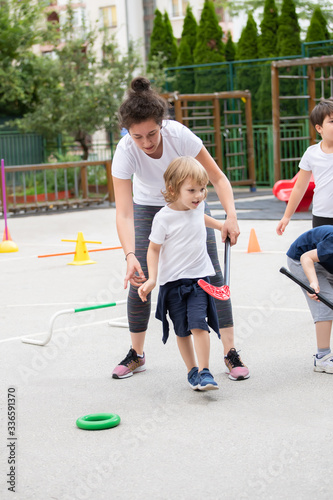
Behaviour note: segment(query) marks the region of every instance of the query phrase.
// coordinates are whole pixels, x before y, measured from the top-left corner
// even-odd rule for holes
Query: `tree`
[[[193,53],[195,48],[197,36],[197,30],[198,26],[191,7],[188,3],[186,10],[180,42],[178,50],[178,55],[176,65],[179,66],[188,66],[193,65]],[[194,92],[195,85],[194,70],[191,68],[185,68],[177,71],[177,89],[180,93],[189,94]]]
[[[234,61],[236,57],[236,46],[232,39],[232,34],[231,36],[230,30],[227,35],[227,41],[225,47],[225,55],[226,61]]]
[[[220,6],[227,10],[232,17],[238,16],[241,12],[251,12],[257,14],[259,10],[263,10],[265,4],[265,0],[215,0],[216,5]],[[310,19],[314,9],[318,6],[318,0],[295,0],[295,3],[299,18],[306,21]],[[325,18],[331,23],[333,22],[333,12],[331,0],[320,0],[320,6]],[[277,7],[280,8],[282,4],[282,0],[277,0]]]
[[[28,0],[9,0],[0,2],[0,116],[20,116],[29,109],[36,98],[36,88],[49,79],[48,68],[48,61],[39,59],[31,50],[34,45],[42,42],[46,37],[47,31],[42,23],[44,14],[45,2],[38,0],[32,2]]]
[[[176,65],[177,58],[178,48],[177,42],[173,34],[172,26],[168,15],[166,10],[163,17],[164,25],[165,30],[163,39],[164,45],[163,52],[166,58],[165,65],[170,67]]]
[[[260,25],[261,31],[261,35],[259,36],[258,51],[259,58],[271,58],[277,56],[277,41],[278,19],[278,11],[274,0],[265,0],[265,2],[263,18]],[[271,84],[271,77],[270,64],[264,64],[260,69],[260,85],[256,96],[257,108],[257,117],[262,121],[271,121],[272,111]]]
[[[153,27],[150,39],[150,50],[148,58],[149,61],[152,60],[153,56],[157,56],[159,52],[162,52],[161,47],[162,49],[162,41],[164,33],[164,25],[163,16],[159,9],[156,9],[154,13],[154,18]]]
[[[197,40],[194,52],[194,60],[195,64],[203,64],[211,62],[221,62],[225,60],[224,54],[225,48],[222,40],[223,32],[219,24],[218,18],[215,11],[214,3],[209,0],[205,0],[197,32]]]
[[[278,20],[278,11],[274,0],[265,0],[263,18],[260,25],[261,33],[260,38],[259,36],[258,53],[260,58],[269,58],[277,56],[277,42]]]
[[[32,110],[25,114],[22,120],[17,120],[16,124],[22,131],[39,133],[52,140],[59,134],[71,135],[82,146],[84,153],[84,159],[88,158],[89,148],[91,144],[91,136],[97,129],[115,130],[117,126],[116,112],[132,77],[132,73],[139,64],[133,46],[126,57],[121,57],[115,42],[105,34],[103,45],[103,51],[104,57],[102,61],[97,60],[94,46],[97,35],[96,29],[85,28],[82,35],[75,29],[73,9],[68,5],[66,22],[58,34],[65,42],[54,46],[56,57],[54,61],[49,61],[50,78],[47,84],[37,88],[37,97]]]
[[[194,72],[193,68],[183,68],[178,70],[177,71],[177,90],[182,94],[189,94],[194,92],[195,84]],[[189,44],[187,38],[182,38],[179,46],[177,62],[177,66],[191,66],[193,63],[193,58]]]
[[[218,18],[215,11],[215,7],[213,2],[209,0],[205,0],[197,32],[197,40],[193,55],[195,64],[199,64],[216,63],[225,61],[225,47],[222,40],[223,32],[219,24]],[[196,76],[196,92],[200,93],[220,90],[225,89],[226,82],[220,70],[209,68],[197,69]]]
[[[190,49],[190,53],[193,54],[196,45],[197,39],[197,35],[198,25],[193,13],[192,8],[188,3],[186,10],[181,37],[181,41],[185,40]]]
[[[278,55],[281,57],[295,55],[299,55],[301,52],[300,29],[294,1],[292,0],[283,0],[280,17],[278,22],[277,45]]]
[[[150,43],[150,51],[148,61],[152,61],[153,57],[163,53],[163,63],[161,67],[173,66],[176,64],[178,48],[176,40],[173,34],[172,26],[167,13],[162,14],[158,9],[156,9]]]
[[[310,42],[321,41],[330,39],[330,35],[327,26],[327,20],[323,15],[321,10],[318,5],[314,10],[311,19],[310,24],[308,28],[306,38],[306,42]]]
[[[258,58],[258,32],[257,25],[253,17],[252,13],[249,12],[246,25],[243,29],[237,45],[236,56],[238,60],[254,60]],[[237,88],[241,90],[250,90],[252,95],[253,115],[254,119],[257,118],[257,110],[255,97],[260,84],[260,68],[256,67],[253,63],[242,63],[237,66],[236,80]]]
[[[238,60],[257,59],[258,57],[258,32],[257,25],[253,17],[252,13],[249,12],[246,25],[242,30],[240,38],[237,45],[237,52],[236,50]]]

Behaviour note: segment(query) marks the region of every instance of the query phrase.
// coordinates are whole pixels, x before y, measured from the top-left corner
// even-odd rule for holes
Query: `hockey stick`
[[[230,281],[230,239],[226,238],[225,242],[224,263],[224,275],[225,285],[218,287],[214,286],[202,279],[198,280],[199,286],[207,293],[217,299],[222,300],[228,300],[230,297],[230,287],[229,289]]]
[[[320,293],[316,293],[315,290],[302,281],[297,278],[285,268],[281,267],[279,271],[283,274],[290,278],[290,279],[296,283],[308,292],[317,296],[317,298],[327,306],[332,309],[333,309],[333,303],[331,302],[327,299],[321,294]]]

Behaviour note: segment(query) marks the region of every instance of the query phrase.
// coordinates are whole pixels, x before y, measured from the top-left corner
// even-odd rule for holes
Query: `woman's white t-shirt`
[[[150,158],[148,155],[138,148],[129,134],[123,137],[118,144],[112,162],[112,175],[117,178],[122,179],[131,179],[133,175],[133,201],[138,204],[142,205],[159,206],[165,206],[165,201],[160,191],[165,189],[163,175],[169,164],[176,158],[180,156],[191,156],[196,157],[199,153],[202,147],[202,140],[195,135],[185,126],[176,121],[170,120],[165,120],[162,124],[161,134],[163,142],[163,152],[161,158],[157,159]]]
[[[151,232],[149,239],[153,242],[162,246],[159,259],[158,278],[160,285],[183,278],[197,278],[215,275],[215,271],[210,258],[207,252],[206,239],[206,229],[204,219],[204,202],[201,202],[196,209],[192,209],[181,211],[172,210],[169,206],[164,206],[155,216],[153,220]]]
[[[308,147],[301,160],[298,168],[308,171],[312,171],[315,184],[312,214],[318,217],[326,217],[333,218],[333,154],[326,154],[321,148],[321,142],[319,143]]]

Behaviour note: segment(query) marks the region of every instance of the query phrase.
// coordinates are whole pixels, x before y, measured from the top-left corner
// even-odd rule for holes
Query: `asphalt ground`
[[[102,245],[87,244],[88,249],[118,246],[113,207],[48,214],[9,217],[8,226],[13,240],[19,247],[19,252],[0,254],[1,297],[0,372],[0,498],[25,500],[114,499],[140,498],[162,500],[242,499],[306,500],[331,498],[330,483],[333,453],[330,444],[333,376],[314,372],[312,355],[316,352],[314,326],[300,288],[279,272],[280,267],[286,265],[285,251],[297,236],[311,227],[310,212],[291,221],[282,238],[276,235],[275,228],[285,205],[270,198],[270,193],[235,191],[241,233],[238,243],[231,251],[231,288],[237,348],[252,376],[246,381],[233,382],[225,374],[222,345],[215,334],[211,334],[211,370],[221,389],[205,393],[193,392],[187,384],[186,370],[178,352],[174,335],[163,346],[161,323],[152,315],[145,346],[147,370],[123,381],[110,378],[113,368],[127,354],[130,344],[127,328],[110,326],[110,321],[126,323],[126,305],[60,316],[55,320],[53,337],[44,347],[22,343],[22,336],[41,340],[46,338],[51,317],[62,310],[124,300],[127,294],[123,287],[125,264],[122,249],[89,253],[95,264],[71,267],[72,255],[42,258],[37,255],[74,251],[75,244],[60,239],[75,239],[80,230],[87,240],[102,241]],[[86,431],[75,426],[77,417],[101,412],[119,414],[121,425],[108,430]],[[261,248],[260,252],[248,253],[249,234],[253,227]],[[211,193],[208,200],[215,216],[224,216]],[[219,255],[223,264],[223,245],[218,237]],[[15,435],[9,435],[13,428],[11,411],[15,411]],[[7,405],[15,394],[14,410]]]

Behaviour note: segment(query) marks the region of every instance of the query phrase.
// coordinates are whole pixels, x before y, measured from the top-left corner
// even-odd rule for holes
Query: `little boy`
[[[323,100],[318,103],[313,110],[310,116],[310,121],[322,138],[319,143],[311,146],[307,149],[302,158],[299,165],[300,171],[296,182],[292,190],[284,215],[277,225],[276,231],[278,235],[282,235],[291,218],[304,195],[308,186],[312,174],[313,174],[315,185],[312,213],[313,217],[312,226],[317,227],[323,225],[333,225],[333,199],[331,195],[332,191],[333,173],[333,100]]]
[[[160,284],[156,316],[163,324],[163,343],[167,341],[169,329],[167,312],[173,324],[179,350],[187,369],[187,377],[189,384],[193,390],[205,391],[218,389],[218,385],[209,369],[210,345],[209,326],[219,335],[218,319],[214,299],[203,291],[197,283],[199,278],[209,279],[215,272],[207,251],[206,238],[206,226],[222,231],[223,223],[204,214],[204,203],[207,193],[208,174],[202,165],[193,157],[183,156],[172,161],[164,173],[165,189],[163,195],[167,204],[154,217],[147,256],[149,279],[139,287],[138,293],[142,301],[146,301],[149,293],[155,288],[158,275]]]
[[[290,247],[287,253],[288,262],[288,266],[291,272],[299,279],[308,283],[317,293],[321,292],[327,299],[333,302],[333,226],[324,225],[308,231],[299,236]],[[333,355],[330,348],[330,343],[333,315],[333,310],[318,300],[316,294],[310,294],[302,289],[305,295],[315,326],[317,341],[317,353],[314,357],[314,371],[320,372],[333,373]]]

